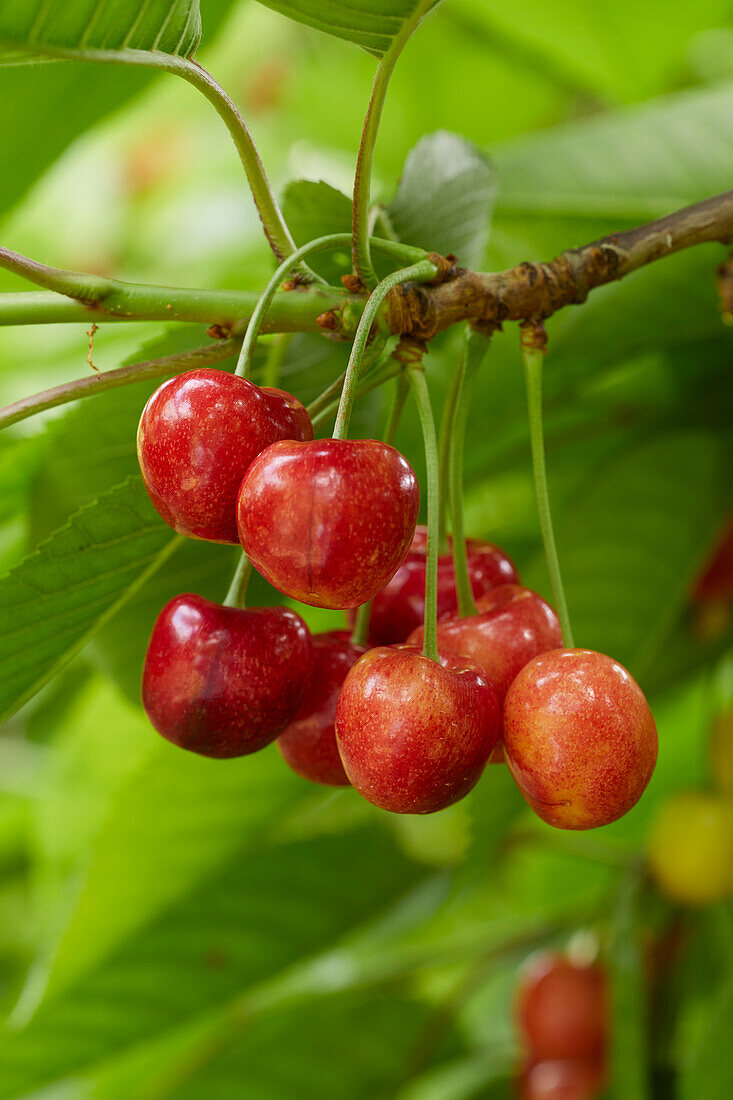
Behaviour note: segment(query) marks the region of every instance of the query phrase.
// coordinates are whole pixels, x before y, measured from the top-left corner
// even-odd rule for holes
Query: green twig
[[[117,369],[89,375],[19,400],[0,409],[0,430],[46,410],[115,388],[148,379],[160,378],[220,362],[235,355],[240,342],[234,338],[213,343],[204,347],[180,354],[128,365]]]
[[[405,21],[378,65],[364,122],[356,163],[352,213],[352,252],[354,271],[368,288],[375,286],[377,279],[371,259],[369,235],[369,213],[372,169],[374,152],[382,111],[391,76],[401,51],[423,17],[435,0],[420,0],[410,16]]]
[[[427,544],[423,655],[433,660],[439,660],[437,640],[437,578],[440,495],[440,482],[437,438],[428,387],[422,367],[410,366],[408,370],[410,382],[418,409],[424,438],[427,478]]]
[[[527,396],[533,470],[540,524],[547,563],[557,611],[561,626],[564,646],[570,647],[574,644],[553,528],[547,480],[542,405],[542,377],[544,353],[544,331],[530,323],[521,326],[521,341]]]
[[[262,328],[264,321],[279,287],[299,264],[301,260],[321,252],[334,250],[349,245],[351,238],[347,232],[323,236],[307,243],[296,250],[281,263],[268,282],[255,307],[245,335],[235,373],[241,377],[249,378],[256,342]],[[375,241],[374,246],[389,257],[403,263],[423,260],[426,254],[424,250],[398,244],[391,241]]]
[[[345,379],[333,434],[334,438],[344,439],[347,435],[350,418],[357,386],[360,366],[372,325],[376,319],[381,306],[388,294],[397,286],[410,281],[421,282],[429,281],[437,275],[437,267],[427,259],[393,273],[380,282],[368,299],[358,326],[347,367]]]
[[[463,465],[466,428],[473,380],[488,350],[490,337],[478,330],[469,328],[466,333],[463,355],[458,373],[458,380],[449,450],[449,479],[453,542],[453,555],[459,615],[468,616],[477,612],[467,565],[463,507]]]
[[[258,303],[258,293],[226,290],[205,290],[130,283],[86,273],[68,271],[44,265],[5,248],[0,248],[0,266],[56,294],[0,293],[0,324],[55,323],[62,321],[115,320],[120,321],[143,320],[183,321],[218,325],[235,333],[242,332]],[[334,288],[312,287],[307,290],[287,291],[275,298],[263,328],[265,332],[290,331],[320,331],[316,318],[325,311],[341,308],[347,300],[357,305],[359,301]]]

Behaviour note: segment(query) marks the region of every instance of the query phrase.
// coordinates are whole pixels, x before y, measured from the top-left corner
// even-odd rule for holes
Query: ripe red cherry
[[[444,808],[465,796],[478,781],[495,742],[499,730],[500,709],[494,688],[478,669],[456,654],[442,654],[440,663],[426,658],[415,647],[399,646],[371,649],[353,666],[342,686],[336,713],[336,736],[345,771],[355,789],[367,800],[384,809],[399,813],[430,813]]]
[[[271,443],[281,439],[311,440],[314,434],[308,413],[298,399],[280,389],[262,389],[239,377],[218,369],[204,368],[184,373],[160,385],[147,403],[142,413],[137,436],[138,459],[145,485],[156,510],[173,529],[190,537],[228,543],[237,543],[236,500],[242,477],[257,454]]]
[[[553,609],[535,592],[516,584],[506,584],[493,589],[477,600],[478,614],[462,618],[451,615],[437,624],[438,648],[459,653],[483,669],[494,685],[501,703],[514,679],[528,661],[539,654],[562,645],[562,636],[559,621]],[[422,645],[424,629],[421,625],[409,637],[408,644]]]
[[[600,1095],[605,1083],[605,1073],[602,1063],[596,1060],[565,1060],[563,1061],[542,1061],[532,1065],[525,1071],[520,1081],[519,1096],[520,1100],[593,1100]]]
[[[341,686],[350,668],[366,651],[365,647],[354,645],[346,631],[334,631],[313,636],[313,672],[310,685],[293,720],[278,739],[277,744],[284,759],[299,775],[311,781],[335,786],[350,785],[338,751],[334,725],[337,701]]]
[[[521,979],[517,993],[516,1008],[518,1025],[527,1050],[534,1061],[577,1059],[600,1059],[605,1049],[609,1016],[608,992],[605,972],[599,964],[579,965],[557,952],[545,952],[530,959]]]
[[[506,760],[525,799],[542,819],[561,828],[585,829],[607,824],[621,817],[638,801],[652,775],[657,757],[657,731],[649,706],[639,686],[624,667],[606,655],[583,649],[557,649],[534,658],[522,670],[509,688],[504,704],[503,737]]]
[[[397,644],[406,641],[411,632],[424,622],[427,528],[418,526],[410,550],[404,562],[383,590],[375,597],[371,613],[369,639],[374,646]],[[509,557],[497,546],[469,538],[467,542],[467,565],[474,595],[477,599],[496,586],[519,581],[519,576]],[[457,598],[452,553],[446,553],[438,557],[438,617],[457,612]]]
[[[413,535],[419,506],[419,488],[413,469],[404,457],[391,446],[376,441],[326,439],[313,442],[276,442],[254,460],[242,481],[237,509],[240,540],[252,564],[278,590],[309,605],[341,609],[354,607],[372,598],[384,585],[405,558]]]
[[[293,717],[310,682],[312,651],[311,635],[302,619],[290,609],[272,607],[243,610],[222,606],[196,595],[185,594],[174,598],[163,608],[153,628],[143,671],[142,693],[144,707],[155,729],[176,745],[206,756],[220,758],[240,756],[259,750],[275,739]]]

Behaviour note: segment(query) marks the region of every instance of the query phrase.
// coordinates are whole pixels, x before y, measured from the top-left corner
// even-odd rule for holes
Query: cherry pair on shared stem
[[[156,509],[171,527],[188,536],[222,542],[241,542],[254,566],[280,591],[307,604],[333,608],[354,608],[372,598],[389,581],[409,550],[419,509],[419,487],[412,467],[395,448],[375,440],[314,440],[309,415],[297,398],[281,390],[263,388],[223,371],[204,368],[180,375],[159,387],[144,408],[138,431],[138,455],[144,482]]]

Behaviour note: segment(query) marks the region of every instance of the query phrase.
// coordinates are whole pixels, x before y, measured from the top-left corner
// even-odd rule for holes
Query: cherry
[[[459,653],[483,669],[496,688],[499,701],[503,701],[512,682],[527,662],[538,654],[563,645],[559,621],[553,609],[535,592],[516,584],[506,584],[492,589],[477,601],[478,614],[462,618],[457,616],[446,617],[438,623],[437,634],[439,648]],[[421,625],[408,637],[408,644],[422,645],[424,629]]]
[[[553,825],[564,828],[585,829],[607,824],[622,816],[639,800],[654,770],[657,754],[657,732],[649,706],[639,686],[622,666],[604,654],[582,649],[556,649],[532,659],[520,672],[509,689],[504,704],[503,742],[507,762],[525,799],[541,818]]]
[[[365,647],[352,644],[346,631],[333,631],[313,636],[313,671],[311,683],[293,720],[278,739],[277,745],[285,761],[302,777],[311,781],[335,786],[350,785],[338,751],[334,725],[337,701],[341,686],[350,668],[366,651]]]
[[[371,649],[350,670],[341,689],[336,710],[336,736],[344,768],[353,786],[365,799],[382,808],[397,813],[430,813],[444,808],[465,796],[477,783],[497,738],[501,713],[495,691],[481,671],[456,654],[443,653],[439,663],[423,656],[415,647],[399,646]]]
[[[324,439],[313,442],[277,442],[268,447],[253,461],[242,482],[237,508],[240,539],[251,562],[271,584],[285,594],[310,605],[341,609],[355,607],[373,598],[404,560],[413,536],[419,505],[419,487],[413,470],[407,460],[390,445],[371,440]]]
[[[648,839],[647,850],[650,869],[660,889],[673,900],[690,905],[706,905],[725,898],[733,891],[733,802],[720,795],[701,791],[685,791],[665,801],[653,822]]]
[[[145,661],[142,685],[143,704],[150,720],[158,732],[175,744],[205,756],[220,758],[234,757],[257,751],[273,741],[293,717],[310,682],[312,642],[304,621],[290,609],[272,607],[243,610],[219,605],[197,595],[185,594],[174,598],[164,607],[154,625]]]
[[[281,439],[311,440],[314,434],[308,413],[296,397],[279,389],[261,389],[246,380],[218,369],[206,368],[188,371],[162,384],[148,400],[139,423],[137,439],[138,458],[145,485],[156,510],[173,529],[189,537],[237,544],[236,497],[243,475],[256,455],[271,443]]]
[[[371,614],[369,638],[372,645],[390,645],[406,641],[411,632],[421,625],[424,619],[427,529],[423,526],[418,526],[410,550],[404,562],[383,590],[375,597]],[[493,544],[471,539],[467,541],[467,560],[474,596],[478,598],[496,586],[519,581],[519,576],[512,562],[502,550]],[[438,557],[438,617],[456,612],[458,607],[452,553],[446,553]]]
[[[597,1060],[554,1060],[538,1062],[529,1066],[521,1078],[519,1092],[520,1100],[592,1100],[599,1096],[604,1085],[605,1075],[603,1065]]]
[[[609,1013],[607,982],[604,970],[598,965],[578,965],[557,952],[545,952],[531,958],[521,978],[517,993],[516,1007],[518,1026],[533,1061],[576,1059],[600,1059],[604,1051]]]

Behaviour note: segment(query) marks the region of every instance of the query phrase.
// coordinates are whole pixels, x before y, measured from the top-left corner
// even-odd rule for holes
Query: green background
[[[299,1100],[508,1098],[517,1052],[511,1006],[519,964],[541,945],[598,944],[615,982],[614,1071],[609,1097],[720,1100],[733,1090],[728,1038],[733,1007],[731,903],[694,912],[675,909],[648,886],[641,857],[649,822],[669,792],[708,784],[709,721],[733,698],[733,627],[724,607],[711,618],[690,603],[690,591],[733,504],[731,332],[721,321],[714,276],[726,250],[710,244],[655,264],[551,319],[545,384],[548,465],[559,547],[576,641],[621,659],[648,692],[661,734],[658,769],[641,803],[621,822],[588,835],[557,833],[532,818],[504,768],[490,768],[470,798],[434,818],[389,818],[349,792],[312,789],[285,768],[275,749],[224,764],[183,754],[154,735],[137,701],[141,662],[154,616],[168,597],[185,590],[223,598],[234,561],[231,550],[190,543],[176,547],[146,505],[136,470],[133,433],[150,385],[139,384],[22,424],[0,435],[0,567],[0,622],[0,835],[0,1097],[93,1100]],[[392,79],[376,152],[373,197],[387,204],[403,235],[488,271],[551,255],[725,190],[733,177],[733,9],[727,0],[625,2],[444,0],[407,47]],[[146,282],[258,290],[273,268],[236,154],[212,107],[181,82],[117,68],[66,62],[0,69],[2,244],[46,263]],[[348,203],[317,181],[348,193],[376,59],[365,50],[250,1],[202,0],[202,59],[232,95],[248,119],[298,242],[348,225]],[[549,594],[533,494],[516,328],[499,335],[476,385],[466,450],[467,531],[505,545],[529,585]],[[0,329],[0,402],[5,403],[87,372],[85,325]],[[93,359],[101,369],[205,343],[203,326],[100,324]],[[315,337],[297,337],[288,348],[282,384],[309,400],[344,367],[347,348]],[[440,410],[460,342],[453,332],[437,339],[426,364],[436,410]],[[676,963],[652,980],[648,957],[670,927],[683,929]],[[396,441],[424,477],[416,410],[409,405]],[[355,433],[379,431],[387,398],[380,393],[357,405]],[[337,613],[307,612],[315,629],[341,623]],[[28,288],[0,272],[0,291]],[[276,599],[262,582],[257,599]]]

